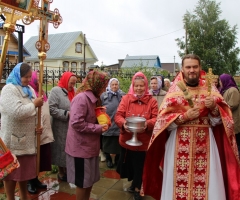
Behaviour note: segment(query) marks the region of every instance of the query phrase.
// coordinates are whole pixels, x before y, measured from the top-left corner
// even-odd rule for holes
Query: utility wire
[[[165,36],[181,30],[185,30],[181,28],[182,29],[179,29],[175,31],[168,33],[158,36],[157,36],[150,38],[139,40],[132,41],[122,42],[115,42],[103,41],[95,39],[87,38],[89,40],[97,41],[97,42],[112,43],[129,43],[140,42],[148,40],[150,40]]]

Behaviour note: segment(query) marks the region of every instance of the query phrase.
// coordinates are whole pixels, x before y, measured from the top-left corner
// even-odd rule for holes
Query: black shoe
[[[42,183],[42,181],[41,183],[37,177],[35,180],[35,187],[42,189],[46,189],[47,187],[47,185]]]
[[[127,187],[127,191],[131,193],[134,193],[135,191],[135,187],[131,186],[128,188]]]
[[[27,189],[30,194],[36,194],[37,192],[37,190],[35,186],[33,185],[35,184],[30,183],[30,180],[27,185]]]
[[[58,173],[58,179],[62,181],[67,182],[67,176],[66,175],[60,176]]]
[[[108,160],[107,159],[107,163],[106,163],[108,168],[113,168],[113,165],[112,161]]]
[[[135,190],[133,198],[135,200],[142,200],[142,197],[140,196],[140,192],[136,192]]]

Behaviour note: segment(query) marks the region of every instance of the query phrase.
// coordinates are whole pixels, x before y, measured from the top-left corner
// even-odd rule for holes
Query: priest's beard
[[[184,78],[187,84],[187,85],[192,86],[197,86],[199,82],[199,76],[196,76],[196,78],[192,78],[186,77]]]

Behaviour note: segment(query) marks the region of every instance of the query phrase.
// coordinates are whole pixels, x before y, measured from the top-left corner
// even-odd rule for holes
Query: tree
[[[181,58],[186,53],[192,53],[192,52],[200,57],[202,61],[202,66],[205,71],[210,67],[213,69],[213,73],[218,74],[227,73],[233,75],[240,69],[238,67],[240,63],[238,56],[240,51],[239,47],[236,47],[237,41],[237,24],[231,28],[228,22],[224,19],[219,19],[221,12],[220,7],[220,3],[216,3],[215,1],[205,0],[199,0],[198,4],[195,9],[193,13],[187,11],[183,18],[184,26],[186,33],[186,38],[182,37],[176,39],[178,45],[180,49],[178,52]]]

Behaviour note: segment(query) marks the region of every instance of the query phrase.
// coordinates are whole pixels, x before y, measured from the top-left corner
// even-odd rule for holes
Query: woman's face
[[[152,90],[157,90],[158,89],[158,85],[157,78],[156,80],[155,78],[150,81],[150,86]]]
[[[218,79],[214,79],[213,82],[216,87],[218,87]]]
[[[138,79],[137,78],[134,82],[134,86],[133,87],[134,93],[138,96],[142,96],[145,92],[145,84],[144,80]]]
[[[22,86],[28,86],[31,80],[32,74],[32,70],[29,70],[27,74],[24,75],[26,76],[21,77],[21,80]]]
[[[170,87],[170,85],[169,81],[164,81],[164,85],[167,87]]]
[[[111,91],[116,92],[118,91],[119,87],[119,85],[117,81],[116,80],[112,80],[114,81],[111,81],[110,86]]]
[[[71,76],[68,83],[68,91],[72,91],[73,90],[76,83],[77,79],[75,76]]]
[[[220,87],[223,87],[221,80],[219,80],[219,83]]]

